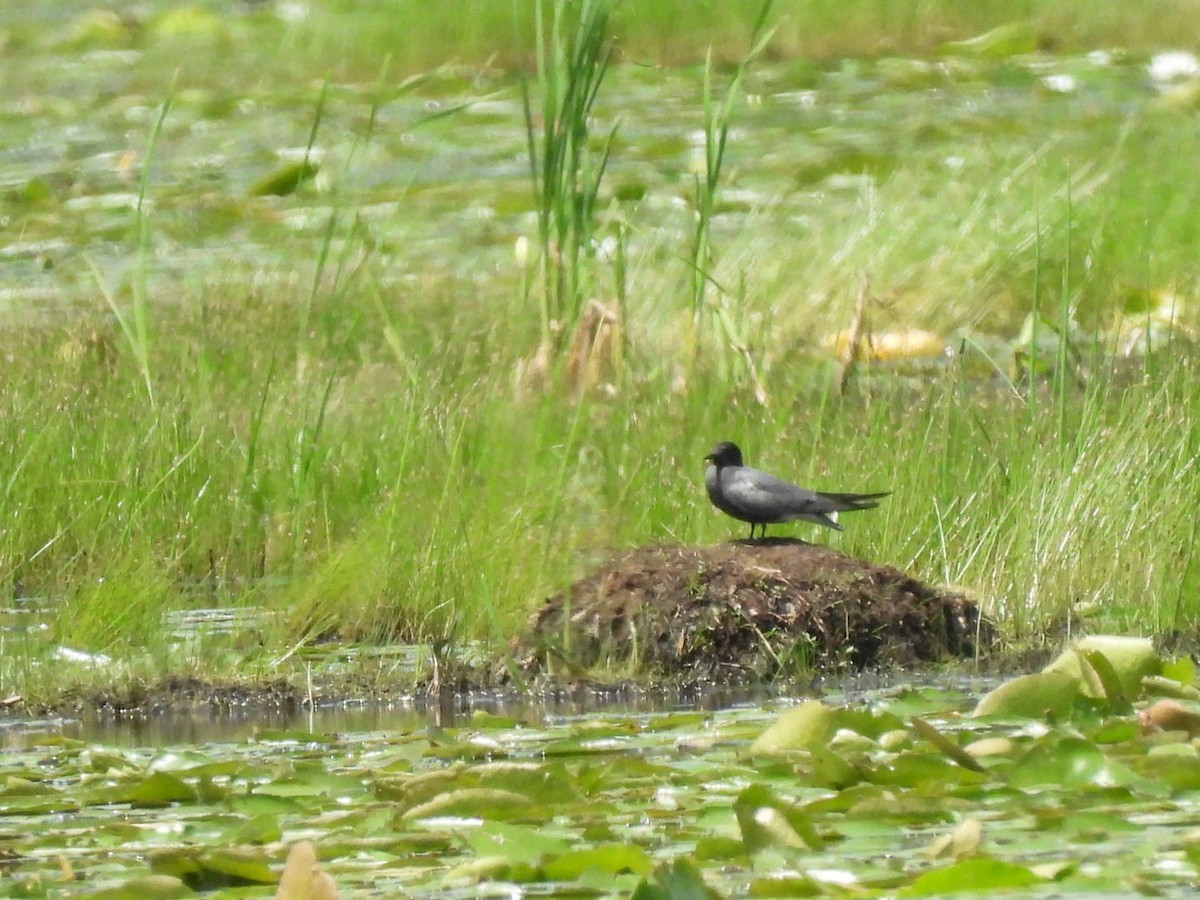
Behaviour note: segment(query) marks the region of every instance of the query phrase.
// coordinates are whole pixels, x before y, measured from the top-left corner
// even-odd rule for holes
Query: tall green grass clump
[[[694,173],[693,198],[695,221],[688,257],[691,274],[691,361],[694,365],[699,355],[705,319],[709,319],[720,338],[716,345],[725,348],[738,363],[744,362],[751,375],[755,377],[759,399],[766,400],[752,362],[741,311],[734,307],[745,303],[744,290],[735,294],[714,278],[712,251],[712,224],[724,167],[729,131],[735,104],[742,96],[744,79],[750,63],[764,51],[774,32],[766,27],[774,0],[765,0],[751,32],[750,49],[740,62],[720,98],[714,96],[712,53],[706,57],[702,92],[704,151],[702,171]]]
[[[542,345],[563,348],[581,319],[583,308],[594,289],[595,231],[600,189],[617,129],[615,123],[597,143],[591,133],[595,103],[613,52],[608,29],[612,0],[584,0],[575,4],[564,0],[535,0],[536,82],[522,76],[521,83],[531,180],[538,219],[538,268],[541,274],[540,313]]]

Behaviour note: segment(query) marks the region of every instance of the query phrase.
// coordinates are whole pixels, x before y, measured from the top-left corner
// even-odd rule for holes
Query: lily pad
[[[314,162],[306,160],[288,162],[262,177],[249,188],[250,196],[284,196],[294,193],[305,183],[315,177],[320,167]]]
[[[982,698],[973,712],[974,716],[1001,716],[1035,718],[1052,717],[1058,719],[1068,718],[1080,689],[1080,682],[1077,676],[1061,671],[1045,671],[1015,678],[997,687]]]
[[[787,752],[827,743],[834,726],[833,711],[820,702],[814,700],[805,702],[785,713],[761,734],[750,747],[750,752],[767,754]]]

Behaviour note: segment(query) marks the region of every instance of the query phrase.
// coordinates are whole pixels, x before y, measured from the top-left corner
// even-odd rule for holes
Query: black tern
[[[766,537],[766,525],[801,520],[818,524],[841,531],[835,513],[875,508],[890,492],[860,494],[815,492],[793,485],[765,472],[744,465],[741,450],[732,442],[719,442],[704,459],[708,462],[705,478],[708,495],[713,505],[728,515],[751,525],[750,539],[754,540],[755,526],[761,528],[761,537]]]

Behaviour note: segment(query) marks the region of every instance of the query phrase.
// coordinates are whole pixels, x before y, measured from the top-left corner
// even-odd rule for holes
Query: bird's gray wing
[[[752,519],[763,521],[782,521],[804,515],[828,512],[837,509],[836,505],[816,493],[786,482],[768,473],[748,467],[740,467],[723,472],[722,486],[725,499]]]

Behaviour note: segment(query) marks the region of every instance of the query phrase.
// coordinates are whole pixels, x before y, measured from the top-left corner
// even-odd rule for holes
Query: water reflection
[[[782,685],[721,686],[709,685],[679,690],[645,687],[603,688],[580,686],[533,696],[511,692],[444,693],[439,697],[407,697],[385,702],[350,701],[310,707],[303,705],[191,706],[173,709],[119,713],[100,711],[74,716],[0,720],[0,748],[15,749],[42,743],[49,736],[126,748],[242,742],[272,732],[342,735],[387,732],[428,733],[451,728],[469,728],[473,717],[482,714],[507,718],[530,727],[551,728],[597,717],[633,717],[678,711],[714,711],[785,705],[817,695],[832,705],[869,705],[882,697],[906,691],[932,689],[946,693],[948,706],[964,708],[998,683],[998,678],[933,672],[893,672],[815,677],[811,682]]]

